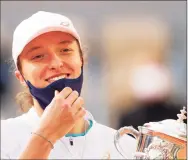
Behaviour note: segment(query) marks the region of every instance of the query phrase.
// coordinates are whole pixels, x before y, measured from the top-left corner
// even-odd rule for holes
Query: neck
[[[69,131],[70,132],[66,134],[80,134],[85,132],[85,130],[87,130],[89,126],[88,122],[83,118],[81,120],[77,121],[77,122],[73,128]],[[37,101],[38,100],[33,99],[34,103],[34,106],[33,106],[39,117],[41,117],[43,113],[43,110]]]

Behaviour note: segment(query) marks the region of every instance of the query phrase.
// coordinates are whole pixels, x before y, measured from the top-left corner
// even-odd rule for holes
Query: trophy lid
[[[152,122],[146,123],[145,122],[144,127],[146,127],[151,130],[158,132],[164,133],[164,134],[178,138],[183,140],[186,141],[186,124],[182,121],[185,119],[186,119],[185,113],[186,115],[187,111],[186,113],[186,107],[182,107],[184,108],[181,110],[180,109],[181,114],[177,114],[178,119],[176,120],[171,119],[167,119],[162,121],[156,122]]]

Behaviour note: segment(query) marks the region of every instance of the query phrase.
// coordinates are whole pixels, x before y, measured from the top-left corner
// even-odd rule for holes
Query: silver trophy
[[[186,118],[185,114],[187,113],[185,108],[184,106],[182,110],[180,110],[182,114],[177,114],[178,118],[177,120],[169,119],[164,120],[159,122],[150,122],[138,127],[139,131],[138,131],[131,126],[127,127],[120,128],[115,135],[115,145],[118,151],[125,159],[127,158],[120,144],[121,138],[126,134],[130,134],[134,136],[137,140],[137,148],[134,159],[161,159],[165,160],[174,159],[186,159],[186,148],[187,144],[186,131],[186,124],[182,121]]]

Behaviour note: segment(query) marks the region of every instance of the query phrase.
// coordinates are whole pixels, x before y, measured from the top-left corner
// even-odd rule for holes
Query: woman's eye
[[[32,60],[40,59],[44,57],[44,55],[40,54],[42,55],[37,55],[32,58]]]
[[[60,52],[67,52],[71,51],[71,50],[67,48],[62,48],[64,49],[60,49]]]

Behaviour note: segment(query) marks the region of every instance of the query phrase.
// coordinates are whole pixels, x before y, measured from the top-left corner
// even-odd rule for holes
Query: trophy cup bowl
[[[178,118],[178,120],[168,119],[158,122],[150,122],[138,127],[138,131],[131,126],[125,127],[120,128],[115,135],[114,141],[115,145],[115,146],[118,151],[125,159],[127,158],[121,147],[119,141],[120,143],[121,138],[126,134],[130,134],[136,138],[137,140],[137,149],[135,152],[135,159],[165,159],[163,160],[172,159],[186,159],[186,146],[187,142],[186,137],[186,124],[182,121],[187,118],[186,117],[185,115],[186,111],[184,106],[183,110],[181,110],[181,114],[177,114]]]

